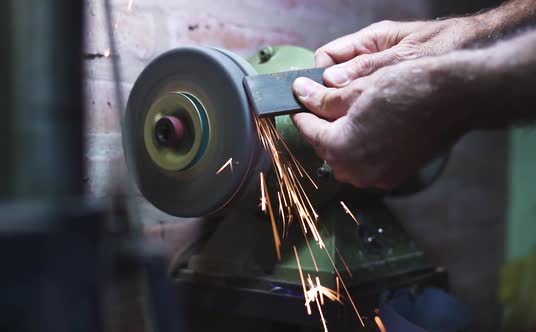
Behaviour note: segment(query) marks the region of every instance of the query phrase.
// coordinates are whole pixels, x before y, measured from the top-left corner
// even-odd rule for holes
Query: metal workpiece
[[[304,69],[261,75],[249,76],[244,78],[244,86],[251,101],[253,110],[259,118],[270,117],[281,115],[288,115],[303,112],[309,112],[299,101],[294,94],[292,86],[294,82],[297,78],[304,77],[308,78],[324,86],[323,74],[325,68],[310,68]]]

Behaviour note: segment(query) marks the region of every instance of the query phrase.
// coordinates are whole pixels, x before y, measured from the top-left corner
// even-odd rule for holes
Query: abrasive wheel
[[[142,73],[135,83],[128,101],[123,130],[123,143],[129,169],[143,195],[159,209],[174,216],[187,217],[209,216],[219,213],[242,195],[248,186],[248,180],[253,179],[265,157],[259,145],[253,118],[242,83],[244,75],[255,74],[255,70],[244,60],[227,51],[209,48],[186,47],[172,50],[156,58]],[[232,157],[232,166],[220,173],[215,174]]]

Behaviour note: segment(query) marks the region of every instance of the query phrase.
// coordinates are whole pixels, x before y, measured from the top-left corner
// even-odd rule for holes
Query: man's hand
[[[472,17],[426,22],[380,22],[358,32],[331,42],[318,50],[315,55],[317,66],[328,67],[323,75],[328,89],[305,78],[296,79],[293,90],[300,100],[312,113],[297,114],[292,118],[305,140],[314,146],[319,156],[330,164],[337,179],[361,187],[391,188],[416,172],[419,167],[470,129],[507,126],[510,122],[535,118],[536,100],[533,96],[536,73],[536,30],[524,36],[482,51],[462,51],[441,55],[480,40],[493,40],[518,28],[536,22],[536,0],[511,0],[496,9]]]
[[[315,58],[317,67],[331,67],[324,73],[324,79],[328,86],[339,87],[348,85],[354,79],[368,75],[383,67],[407,60],[428,56],[436,56],[483,41],[492,41],[521,27],[536,23],[536,0],[512,0],[506,2],[498,8],[473,16],[435,21],[415,22],[397,22],[385,21],[374,24],[353,34],[345,36],[329,43],[317,50]]]
[[[536,119],[536,99],[534,95],[534,79],[536,75],[536,29],[517,38],[497,44],[487,49],[460,51],[437,57],[427,57],[382,68],[369,76],[357,79],[342,88],[327,88],[305,78],[296,79],[293,90],[300,100],[312,113],[294,114],[293,119],[305,140],[314,147],[319,157],[327,161],[339,181],[348,182],[358,187],[392,188],[413,174],[431,158],[454,143],[458,138],[469,130],[505,127],[514,122]]]
[[[300,100],[312,113],[303,113],[295,115],[293,119],[304,139],[314,147],[317,154],[331,166],[338,181],[350,183],[358,187],[392,188],[413,174],[426,162],[443,149],[446,149],[466,131],[470,122],[466,118],[471,114],[451,101],[451,96],[458,100],[465,90],[456,84],[450,85],[450,80],[443,79],[451,68],[443,65],[444,61],[433,58],[426,58],[383,68],[370,76],[356,80],[344,88],[326,88],[306,78],[299,78],[294,85],[294,91]],[[326,118],[338,119],[330,123]]]
[[[317,50],[315,54],[315,59],[317,67],[332,67],[325,70],[324,79],[328,86],[337,87],[342,87],[347,85],[352,81],[360,77],[366,76],[383,67],[407,60],[428,56],[441,55],[467,45],[476,39],[480,28],[479,20],[471,17],[438,21],[418,22],[401,22],[383,21],[370,26],[353,34],[345,36],[331,42]]]

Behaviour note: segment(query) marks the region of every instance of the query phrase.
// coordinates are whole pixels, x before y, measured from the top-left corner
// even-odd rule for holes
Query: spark
[[[264,188],[265,188],[264,181],[264,176],[262,172],[260,174],[260,178],[261,196],[261,210],[264,212],[266,212],[266,200]]]
[[[337,293],[330,289],[321,285],[319,277],[315,278],[316,282],[316,286],[310,275],[308,275],[307,282],[309,286],[309,290],[305,291],[305,296],[306,306],[309,308],[311,302],[316,302],[317,306],[325,332],[328,332],[327,322],[324,316],[322,308],[324,304],[324,296],[330,300],[334,302],[342,303]],[[295,249],[295,256],[297,257],[297,252]],[[302,271],[299,275],[303,276]],[[305,282],[303,286],[305,290]],[[310,316],[312,314],[308,311]],[[298,262],[300,260],[297,258]]]
[[[233,158],[230,158],[227,162],[223,164],[223,165],[216,173],[216,175],[219,175],[222,171],[228,167],[231,171],[232,174],[233,172]]]
[[[282,230],[282,238],[284,239],[287,233],[287,224],[285,218],[285,214],[283,208],[283,204],[282,204],[280,192],[279,191],[277,192],[279,208],[278,210],[280,214],[282,222],[283,229]]]
[[[131,11],[133,6],[133,0],[129,0],[127,8],[129,10],[127,11]]]
[[[319,269],[316,260],[312,251],[308,237],[304,234],[304,235],[309,252],[312,259],[312,261],[316,271],[319,272]]]
[[[360,225],[359,221],[357,219],[354,215],[346,205],[343,201],[340,201],[340,203],[344,209],[346,213],[350,215],[350,216],[358,226]]]
[[[328,332],[328,329],[326,320],[323,314],[323,312],[320,303],[317,301],[316,301],[320,316],[321,316],[321,320],[324,328],[324,332]]]
[[[318,288],[322,287],[320,281],[319,277],[317,275],[316,279],[317,285]],[[322,292],[320,292],[320,296],[321,304],[324,305],[324,297]]]
[[[365,325],[361,315],[355,303],[352,298],[350,293],[337,268],[336,267],[334,262],[332,258],[327,249],[325,249],[326,254],[330,261],[333,267],[336,274],[339,278],[345,292],[348,297],[348,299],[362,326],[364,327]]]
[[[311,311],[309,303],[307,300],[307,291],[304,278],[302,269],[298,253],[296,247],[297,246],[293,246],[294,251],[297,264],[301,282],[303,289],[304,296],[306,300],[305,305],[307,309],[309,315],[311,315]]]
[[[274,171],[276,178],[276,183],[279,188],[279,195],[282,202],[286,207],[290,207],[290,211],[297,217],[297,221],[304,226],[306,233],[311,233],[322,249],[324,245],[315,224],[319,217],[308,197],[296,174],[302,174],[307,173],[292,153],[276,129],[274,123],[269,119],[262,119],[255,117],[255,122],[260,140],[266,151],[270,154]],[[318,187],[311,178],[312,186]],[[308,179],[311,176],[307,175]]]
[[[341,254],[337,248],[335,248],[336,251],[339,257],[339,258],[343,264],[345,268],[345,269],[350,277],[351,278],[353,278],[353,276],[350,269],[348,265]]]
[[[261,171],[260,175],[261,179],[262,191],[264,192],[265,202],[266,206],[268,210],[272,227],[273,234],[275,247],[278,260],[281,260],[281,242],[278,231],[269,195],[263,173]]]
[[[104,50],[103,51],[102,53],[105,58],[109,57],[111,54],[111,50],[108,48]]]
[[[377,325],[379,330],[381,331],[379,332],[385,332],[387,331],[380,317],[379,316],[375,316],[374,320],[375,320],[376,325]]]
[[[337,275],[336,280],[336,288],[337,300],[340,301],[340,287],[339,282],[340,284],[339,278]]]
[[[313,238],[316,244],[325,251],[336,273],[336,291],[322,285],[319,277],[315,275],[314,279],[309,275],[305,278],[296,246],[293,247],[305,299],[305,305],[308,314],[312,315],[311,303],[315,302],[317,306],[325,332],[328,331],[327,323],[323,313],[322,307],[326,299],[335,302],[341,303],[340,284],[346,293],[346,297],[351,304],[363,327],[364,323],[343,279],[333,261],[318,229],[317,224],[320,217],[309,197],[303,183],[309,182],[318,191],[319,187],[293,154],[281,135],[277,132],[274,123],[271,119],[262,119],[254,117],[260,143],[271,157],[277,194],[278,214],[281,218],[284,239],[292,223],[298,223],[303,234],[315,269],[318,274],[319,269],[309,241],[309,237]],[[261,194],[261,211],[269,214],[277,253],[279,260],[281,242],[264,174],[261,171],[260,176]],[[340,254],[337,249],[337,252],[349,275],[352,276],[350,269]],[[341,204],[359,226],[358,221],[342,201]]]
[[[309,299],[314,302],[316,302],[317,306],[321,319],[324,328],[324,332],[328,332],[327,323],[325,319],[321,305],[323,305],[318,299],[318,295],[320,287],[323,287],[319,284],[315,287],[309,275],[308,277],[308,281],[311,287],[312,288],[308,291],[313,293],[312,294],[314,295],[309,295]]]

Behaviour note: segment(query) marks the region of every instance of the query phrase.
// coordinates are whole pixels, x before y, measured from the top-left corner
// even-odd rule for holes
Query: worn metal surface
[[[296,79],[300,77],[306,77],[320,84],[324,84],[323,78],[324,68],[311,68],[270,74],[249,76],[244,78],[244,86],[251,102],[252,109],[260,118],[274,116],[292,114],[302,112],[308,112],[297,99],[293,92],[293,84]]]

